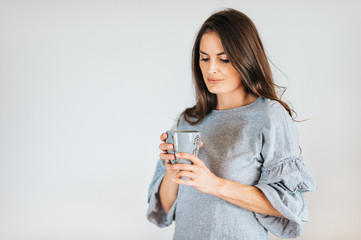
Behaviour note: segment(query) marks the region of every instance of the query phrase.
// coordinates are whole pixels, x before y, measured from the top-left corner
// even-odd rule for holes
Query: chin
[[[223,91],[221,91],[223,90],[217,87],[207,87],[208,91],[213,94],[220,94],[225,92]]]

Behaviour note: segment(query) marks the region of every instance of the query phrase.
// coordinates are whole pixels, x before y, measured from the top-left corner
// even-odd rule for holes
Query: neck
[[[230,93],[222,94],[217,94],[217,105],[216,109],[219,110],[225,110],[240,107],[251,104],[252,103],[256,100],[257,100],[258,96],[255,95],[250,93],[246,93],[243,88],[238,90]]]

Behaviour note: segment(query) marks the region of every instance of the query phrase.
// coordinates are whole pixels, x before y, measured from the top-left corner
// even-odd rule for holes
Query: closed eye
[[[201,58],[201,61],[208,62],[209,60],[209,58]],[[219,59],[224,63],[228,63],[229,61],[230,60],[224,59]]]

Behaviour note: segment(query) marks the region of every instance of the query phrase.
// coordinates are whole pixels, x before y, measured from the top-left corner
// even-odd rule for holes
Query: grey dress
[[[287,238],[297,237],[301,234],[303,221],[307,221],[308,213],[304,193],[308,191],[316,191],[316,185],[300,154],[298,131],[296,125],[282,105],[276,101],[259,97],[256,101],[248,105],[228,110],[212,110],[200,124],[192,126],[181,117],[178,128],[180,130],[201,130],[204,144],[199,153],[199,157],[216,176],[226,179],[257,187],[263,192],[270,202],[285,218],[261,214],[250,211],[235,205],[217,197],[200,192],[191,186],[179,185],[178,196],[167,215],[161,207],[158,192],[165,170],[164,160],[158,160],[153,178],[149,185],[147,219],[160,227],[167,227],[175,220],[175,230],[173,239],[198,239],[212,239],[216,240],[229,239],[269,239],[268,230],[278,237]]]

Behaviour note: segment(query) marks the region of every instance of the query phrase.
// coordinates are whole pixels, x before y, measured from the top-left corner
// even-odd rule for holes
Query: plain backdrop
[[[247,14],[255,23],[270,60],[276,82],[288,88],[283,99],[291,103],[298,114],[298,120],[311,119],[298,125],[303,156],[318,185],[318,191],[306,194],[309,207],[309,222],[304,224],[302,239],[361,239],[359,216],[361,212],[360,136],[361,111],[359,94],[361,86],[361,1],[217,1],[213,0],[185,1],[0,1],[0,240],[75,239],[171,239],[175,225],[161,229],[146,220],[147,192],[159,154],[160,134],[173,126],[179,114],[186,108],[194,105],[194,93],[191,75],[191,50],[197,31],[209,15],[226,7],[232,7]]]

